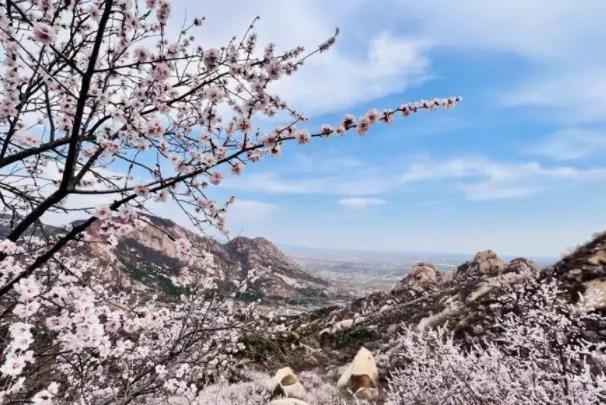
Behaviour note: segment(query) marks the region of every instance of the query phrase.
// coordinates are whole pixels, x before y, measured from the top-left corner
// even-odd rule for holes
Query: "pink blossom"
[[[97,207],[95,211],[95,216],[96,216],[101,219],[107,219],[111,217],[111,210],[108,204],[102,204]]]
[[[40,303],[36,301],[31,301],[24,303],[20,303],[15,306],[12,312],[17,316],[21,318],[26,319],[30,317],[36,313],[40,307]]]
[[[168,200],[169,196],[169,194],[167,190],[164,189],[159,191],[156,194],[156,198],[155,200],[159,202],[165,202]]]
[[[346,129],[348,129],[353,126],[355,125],[355,118],[354,116],[350,114],[346,114],[343,118],[341,125]]]
[[[34,351],[32,350],[27,350],[23,352],[23,358],[25,362],[29,363],[33,363],[35,359],[34,358]]]
[[[263,137],[262,141],[263,145],[270,147],[275,147],[278,143],[279,135],[274,134],[276,133],[270,133],[272,134],[267,134]]]
[[[279,62],[275,60],[272,60],[272,61],[268,63],[266,67],[266,71],[269,76],[270,80],[277,80],[280,78],[281,74],[282,68]]]
[[[299,144],[306,144],[310,142],[311,136],[308,131],[301,131],[297,133],[296,137]]]
[[[101,16],[101,12],[99,8],[94,4],[93,4],[89,6],[88,11],[89,14],[93,20],[98,21],[100,20]]]
[[[281,155],[281,153],[282,149],[280,145],[276,145],[270,149],[270,153],[273,157],[277,157]]]
[[[19,350],[22,352],[26,351],[34,340],[32,336],[28,336],[24,336],[14,337],[12,342],[11,343],[11,348],[14,350]]]
[[[212,206],[212,202],[206,198],[200,197],[202,198],[197,199],[197,203],[198,207],[204,209],[208,209]]]
[[[18,246],[13,242],[7,239],[6,239],[0,242],[0,253],[3,253],[8,255],[17,253],[19,250]]]
[[[373,109],[368,112],[367,111],[366,117],[371,124],[376,122],[379,119],[380,115],[379,111],[375,109]]]
[[[150,51],[143,47],[138,47],[140,48],[135,49],[134,54],[135,60],[140,63],[146,62],[150,57]]]
[[[214,172],[211,176],[210,181],[211,184],[216,185],[220,184],[223,179],[223,177],[222,173],[218,172]]]
[[[46,405],[52,405],[54,401],[53,402],[53,398],[58,394],[58,384],[53,382],[49,385],[47,389],[40,391],[32,397],[31,401],[35,404]]]
[[[321,129],[322,136],[327,137],[333,133],[334,131],[332,127],[330,125],[326,124],[322,126]]]
[[[366,135],[370,127],[370,120],[366,117],[362,117],[359,121],[356,128],[358,134],[362,136],[362,135]]]
[[[220,52],[218,49],[214,48],[210,48],[210,49],[205,50],[203,56],[203,60],[205,65],[208,70],[213,70],[217,68],[219,64],[220,58]]]
[[[169,148],[169,145],[165,138],[161,138],[163,139],[160,142],[160,143],[159,147],[162,152],[167,152]]]
[[[136,213],[131,207],[127,206],[122,206],[119,211],[119,215],[123,220],[128,221],[134,221],[137,217]]]
[[[30,331],[33,326],[33,325],[28,323],[22,322],[15,322],[9,326],[9,331],[12,337],[32,336],[31,332]]]
[[[139,197],[147,198],[149,194],[149,190],[147,186],[143,184],[139,184],[134,187],[134,193]]]
[[[160,0],[159,4],[156,10],[156,14],[158,21],[161,25],[165,25],[168,20],[170,16],[171,10],[171,6],[169,2],[165,0]]]
[[[36,297],[40,294],[40,286],[38,282],[33,277],[29,277],[20,280],[14,287],[15,291],[20,294],[20,300],[29,300]]]
[[[385,123],[389,124],[393,122],[393,113],[389,110],[385,110],[380,118],[380,120],[385,122]]]
[[[69,319],[64,315],[60,315],[62,316],[52,316],[47,318],[46,320],[46,324],[49,329],[55,331],[61,330],[62,329],[69,325]]]
[[[26,365],[26,363],[23,356],[7,356],[4,364],[0,367],[0,371],[2,374],[14,377],[20,375],[22,371]]]
[[[232,172],[237,175],[240,175],[242,172],[244,168],[244,164],[240,161],[236,161],[234,164],[232,168]]]
[[[42,23],[35,23],[33,27],[33,34],[35,39],[40,42],[44,45],[50,45],[54,43],[56,39],[56,31],[50,26],[46,24]]]
[[[237,128],[241,131],[244,132],[248,132],[251,128],[252,126],[250,120],[244,117],[239,117],[236,123]]]

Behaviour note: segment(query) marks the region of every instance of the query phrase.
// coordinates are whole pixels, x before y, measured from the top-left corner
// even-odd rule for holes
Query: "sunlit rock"
[[[280,398],[282,399],[277,399],[270,402],[269,405],[309,405],[308,403],[302,400],[294,398]]]
[[[281,390],[287,398],[296,398],[301,399],[305,398],[305,389],[299,381],[293,371],[290,367],[285,367],[277,371],[273,379],[277,390]]]
[[[377,394],[378,371],[373,354],[363,346],[354,358],[351,364],[349,364],[337,383],[338,388],[347,389],[353,393],[355,397],[362,399],[369,399],[376,398]]]
[[[468,261],[458,267],[455,272],[454,279],[458,281],[463,279],[467,279],[473,277],[477,277],[494,276],[503,272],[505,264],[496,254],[496,253],[490,250],[486,250],[477,253],[471,261]]]

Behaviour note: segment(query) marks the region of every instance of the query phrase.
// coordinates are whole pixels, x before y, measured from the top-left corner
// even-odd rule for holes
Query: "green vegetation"
[[[297,291],[304,296],[307,297],[324,298],[328,298],[327,294],[323,291],[322,290],[310,287],[305,287],[303,288],[297,288]]]
[[[151,271],[146,271],[136,267],[124,263],[126,271],[133,279],[141,282],[153,288],[158,288],[166,295],[170,297],[177,297],[184,293],[184,289],[181,287],[175,286],[169,278],[163,275],[155,273]]]
[[[367,342],[376,338],[378,335],[376,330],[364,327],[361,327],[347,332],[340,337],[335,343],[335,348],[339,349],[343,348],[352,347],[356,348],[363,345]]]
[[[161,275],[157,275],[156,277],[158,284],[164,293],[171,296],[180,296],[185,290],[181,287],[175,286],[170,279]]]
[[[124,265],[126,266],[126,270],[132,278],[138,281],[141,281],[147,278],[149,278],[148,273],[142,270],[135,267],[129,266],[131,265]]]
[[[250,290],[248,290],[243,293],[238,295],[237,298],[238,298],[243,301],[248,302],[253,302],[263,298],[264,294],[262,292],[258,291]]]

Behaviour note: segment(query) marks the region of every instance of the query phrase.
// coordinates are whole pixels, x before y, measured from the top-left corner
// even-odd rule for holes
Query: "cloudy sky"
[[[331,34],[337,24],[343,30],[335,49],[310,61],[299,74],[280,84],[279,92],[295,106],[311,115],[310,129],[325,123],[337,124],[346,111],[360,116],[371,107],[383,108],[418,99],[459,95],[465,100],[457,109],[422,114],[375,128],[369,136],[318,140],[309,146],[287,145],[280,159],[268,159],[248,168],[240,178],[228,178],[221,192],[240,197],[229,218],[231,231],[249,236],[260,235],[281,243],[320,247],[411,251],[472,252],[489,247],[502,254],[556,256],[591,237],[592,233],[606,229],[606,138],[603,126],[606,120],[606,54],[600,51],[606,38],[602,17],[606,14],[606,2],[598,0],[494,0],[450,0],[318,1],[231,1],[195,3],[181,0],[175,6],[176,13],[207,16],[206,25],[200,43],[226,42],[235,33],[241,33],[256,14],[261,17],[257,30],[260,42],[275,41],[280,48],[302,44],[309,49]]]
[[[179,23],[184,15],[204,15],[207,21],[197,40],[204,46],[225,45],[234,34],[242,34],[255,15],[262,17],[257,26],[260,45],[273,40],[281,49],[303,44],[309,50],[329,36],[338,24],[342,31],[337,44],[330,52],[311,59],[298,74],[280,83],[276,90],[294,106],[310,115],[309,130],[326,123],[337,124],[345,112],[361,115],[374,106],[381,109],[417,99],[461,95],[465,101],[456,109],[415,115],[386,126],[376,126],[369,136],[317,140],[308,146],[286,145],[280,159],[265,159],[237,178],[228,176],[217,197],[236,195],[239,199],[228,217],[232,233],[266,237],[278,243],[316,247],[406,251],[469,253],[490,248],[501,254],[556,256],[606,228],[606,133],[606,53],[601,51],[606,40],[603,24],[606,6],[604,0],[423,0],[381,0],[198,1],[176,0],[174,15]],[[182,223],[186,222],[168,206],[158,212]]]

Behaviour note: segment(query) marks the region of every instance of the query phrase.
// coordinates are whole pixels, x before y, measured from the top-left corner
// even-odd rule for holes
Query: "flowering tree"
[[[172,34],[169,23],[172,7],[168,0],[8,0],[0,4],[0,38],[2,62],[0,105],[0,213],[5,238],[0,245],[0,304],[3,346],[0,386],[2,396],[45,403],[55,396],[71,402],[132,402],[149,395],[196,390],[205,377],[228,367],[228,359],[238,348],[234,331],[250,326],[212,294],[208,279],[194,284],[176,307],[168,309],[153,300],[141,304],[134,296],[116,293],[95,274],[95,264],[74,262],[68,250],[89,242],[111,243],[141,222],[136,213],[149,210],[149,202],[172,200],[201,232],[210,225],[226,233],[225,213],[233,198],[221,205],[208,197],[208,189],[221,183],[225,170],[240,175],[247,165],[269,155],[278,156],[285,141],[308,143],[312,138],[343,135],[352,130],[363,136],[379,120],[389,124],[395,115],[455,106],[459,98],[416,102],[381,112],[373,109],[359,119],[347,114],[335,128],[327,125],[313,133],[297,128],[307,118],[287,105],[278,95],[270,94],[269,87],[281,77],[295,73],[311,55],[327,51],[335,42],[338,32],[308,53],[301,46],[278,54],[271,43],[258,52],[253,26],[221,48],[201,48],[193,36],[205,20],[199,16]],[[45,226],[44,215],[75,214],[86,218],[60,229]],[[287,123],[265,133],[254,127],[256,116],[290,117]],[[73,203],[83,196],[96,196],[113,202],[106,205]],[[187,241],[176,241],[180,258],[191,259]],[[95,241],[87,231],[94,222],[101,222]]]
[[[554,282],[539,284],[528,281],[501,297],[496,304],[509,311],[495,322],[500,337],[494,341],[466,348],[454,340],[452,334],[445,328],[421,330],[407,327],[394,346],[393,355],[402,366],[393,372],[389,384],[389,398],[395,404],[550,404],[555,403],[578,404],[598,404],[606,401],[606,344],[585,339],[586,321],[604,323],[606,318],[591,311],[592,307],[583,304],[592,300],[588,296],[577,305],[568,304],[559,297],[561,293]]]

